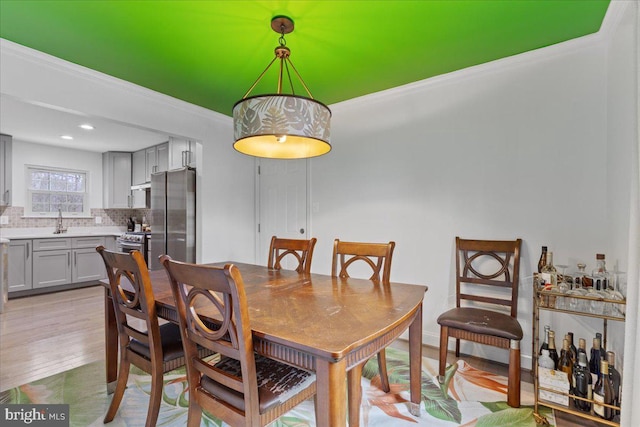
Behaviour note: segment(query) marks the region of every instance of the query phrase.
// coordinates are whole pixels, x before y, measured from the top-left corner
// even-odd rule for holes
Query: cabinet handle
[[[74,267],[77,266],[77,252],[74,252]]]
[[[31,243],[27,242],[27,258],[30,258],[30,244]]]
[[[181,152],[182,156],[182,166],[185,167],[188,165],[187,160],[187,151],[183,151]]]
[[[67,253],[68,265],[69,266],[71,265],[70,258],[70,253]]]

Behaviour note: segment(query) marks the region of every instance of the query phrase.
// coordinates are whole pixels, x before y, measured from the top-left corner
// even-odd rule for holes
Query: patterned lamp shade
[[[315,157],[328,153],[331,149],[330,140],[330,125],[331,111],[327,106],[320,102],[301,96],[280,94],[262,95],[245,98],[235,104],[233,110],[234,134],[234,148],[238,151],[245,154],[258,157],[284,159],[295,159]]]

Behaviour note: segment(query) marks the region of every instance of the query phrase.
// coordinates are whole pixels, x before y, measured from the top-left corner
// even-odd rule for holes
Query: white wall
[[[638,143],[638,114],[636,98],[638,79],[638,41],[636,37],[637,25],[636,9],[639,5],[633,1],[628,6],[624,12],[620,14],[608,47],[607,66],[608,70],[607,83],[607,190],[608,224],[609,246],[607,250],[619,262],[618,269],[628,273],[629,267],[627,259],[629,247],[631,196],[632,181],[639,178],[632,176],[633,145]],[[619,326],[614,332],[611,343],[618,349],[617,356],[618,367],[625,365],[622,350],[624,336]]]
[[[391,280],[429,285],[424,307],[424,343],[438,346],[439,330],[436,320],[439,314],[454,305],[453,256],[454,237],[500,239],[523,238],[519,308],[519,319],[526,335],[522,343],[523,355],[531,356],[531,274],[544,244],[554,252],[556,264],[569,264],[572,271],[579,260],[594,268],[595,253],[609,251],[607,193],[607,47],[591,37],[572,42],[489,64],[333,106],[332,139],[333,150],[329,155],[312,160],[312,203],[319,204],[319,213],[313,215],[311,234],[318,238],[312,271],[329,272],[332,239],[397,242]],[[506,353],[479,346],[472,353],[507,361]],[[583,328],[600,329],[588,321],[560,326],[557,335]],[[592,333],[583,332],[589,343]]]
[[[102,176],[102,154],[93,152],[60,148],[47,145],[32,143],[13,139],[12,150],[12,176],[13,206],[26,206],[25,196],[26,190],[25,165],[45,166],[57,168],[80,170],[88,172],[89,194],[89,208],[102,208],[103,181]]]

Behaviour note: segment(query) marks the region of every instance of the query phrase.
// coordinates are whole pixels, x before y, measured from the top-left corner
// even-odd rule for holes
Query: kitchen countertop
[[[43,227],[41,228],[4,228],[0,229],[0,238],[9,240],[26,239],[59,238],[66,238],[96,236],[119,236],[126,231],[126,228],[110,227],[101,228],[81,227],[70,229],[66,233],[54,234],[53,231],[56,230],[52,227]]]

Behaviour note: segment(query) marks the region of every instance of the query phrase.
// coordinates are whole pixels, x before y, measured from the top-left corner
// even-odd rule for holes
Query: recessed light
[[[79,127],[86,130],[93,130],[94,128],[94,126],[90,124],[81,124]]]
[[[69,135],[63,135],[59,138],[63,139],[68,140],[73,140],[73,137]]]

